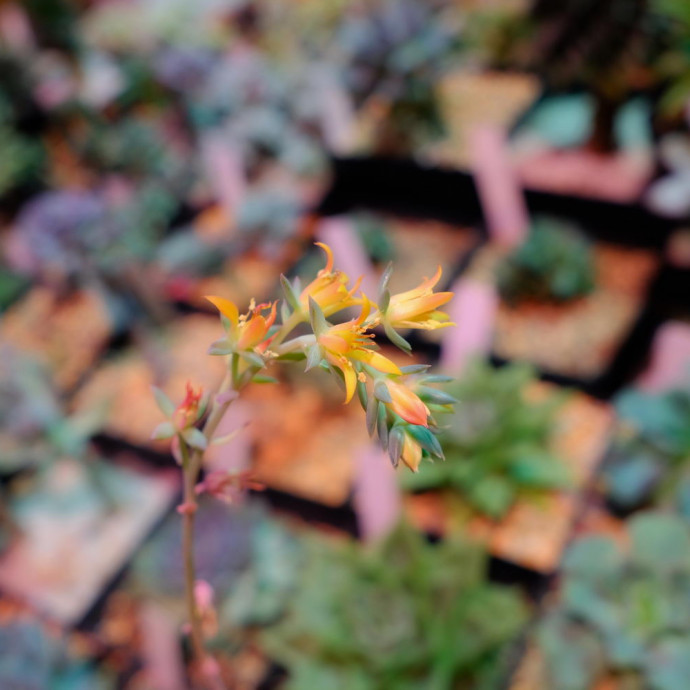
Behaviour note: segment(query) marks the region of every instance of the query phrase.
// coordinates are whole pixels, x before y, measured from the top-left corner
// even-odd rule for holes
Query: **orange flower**
[[[231,351],[240,351],[255,350],[264,351],[270,342],[267,338],[268,332],[275,321],[277,303],[254,305],[253,300],[247,313],[240,315],[236,305],[231,301],[225,298],[216,296],[206,296],[206,299],[212,303],[228,321],[227,342]],[[264,316],[262,312],[270,309],[268,316]]]
[[[202,390],[201,386],[196,393],[189,382],[186,383],[186,396],[183,401],[179,404],[173,413],[172,419],[174,427],[180,432],[191,427],[196,423],[199,418],[200,407],[202,398]]]
[[[325,317],[360,302],[353,297],[354,292],[358,289],[361,277],[352,289],[348,290],[347,285],[349,279],[347,275],[339,271],[333,271],[333,253],[329,246],[323,243],[315,243],[324,250],[327,256],[327,265],[319,271],[316,278],[302,290],[299,296],[299,300],[305,318],[309,311],[309,301],[310,297],[316,302],[323,312]]]
[[[449,319],[448,315],[437,308],[447,303],[453,296],[452,292],[433,293],[433,288],[440,280],[442,273],[440,265],[433,277],[425,280],[416,288],[396,295],[391,296],[384,318],[385,322],[394,328],[431,330],[454,325]]]
[[[403,446],[400,458],[406,466],[414,472],[417,472],[422,459],[423,452],[421,446],[409,434],[405,433]]]
[[[392,380],[386,380],[386,385],[390,394],[392,401],[388,403],[385,403],[388,408],[407,422],[411,424],[427,427],[430,414],[430,410],[426,405],[411,389],[404,385]]]
[[[322,355],[329,363],[342,371],[346,388],[346,403],[350,401],[355,391],[358,377],[354,362],[361,362],[384,373],[401,375],[401,371],[393,362],[377,352],[370,349],[370,340],[374,336],[366,333],[366,328],[362,325],[369,314],[371,304],[365,299],[360,316],[356,319],[332,326],[316,336],[316,340]]]

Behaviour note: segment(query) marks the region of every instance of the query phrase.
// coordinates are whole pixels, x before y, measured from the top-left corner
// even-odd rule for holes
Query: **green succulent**
[[[554,393],[541,402],[527,400],[526,388],[536,380],[533,370],[527,365],[511,365],[496,369],[485,363],[476,362],[449,391],[457,400],[452,416],[447,418],[446,430],[439,439],[446,456],[446,461],[422,464],[417,474],[406,473],[402,479],[404,488],[414,491],[445,489],[457,491],[471,508],[494,519],[502,518],[521,495],[568,486],[569,478],[566,468],[559,459],[551,453],[549,446],[558,411],[565,399],[563,393]]]
[[[690,5],[684,0],[653,0],[653,6],[663,20],[668,21],[669,40],[657,63],[657,68],[666,80],[666,88],[662,97],[660,105],[662,110],[671,114],[676,114],[682,111],[690,95]]]
[[[179,163],[172,158],[161,133],[151,123],[139,118],[129,117],[115,123],[96,120],[92,121],[83,140],[77,142],[77,148],[85,161],[104,173],[113,172],[128,174],[138,178],[151,176],[160,178],[168,175],[171,168]]]
[[[528,300],[566,302],[589,294],[595,287],[595,264],[591,247],[585,239],[568,225],[546,217],[535,219],[527,241],[506,258],[499,267],[497,277],[499,293],[504,300],[513,304]]]
[[[103,669],[96,669],[86,658],[79,658],[70,650],[66,639],[60,639],[48,633],[43,625],[35,620],[19,619],[4,621],[0,627],[0,687],[10,690],[99,690],[112,690],[117,686],[115,677]]]
[[[563,566],[564,574],[558,602],[539,624],[536,634],[537,642],[544,655],[550,690],[590,690],[603,674],[613,674],[626,680],[625,687],[643,690],[685,690],[690,673],[690,536],[687,525],[678,517],[656,513],[646,513],[636,517],[628,523],[632,546],[625,551],[609,537],[593,536],[579,540],[568,550]]]
[[[308,546],[308,556],[301,573],[300,585],[282,622],[265,630],[260,637],[269,655],[288,669],[287,689],[298,690],[317,687],[323,690],[411,690],[415,688],[475,690],[496,688],[505,672],[506,649],[527,620],[526,605],[515,591],[485,583],[485,556],[479,546],[457,540],[432,545],[408,527],[400,526],[383,542],[369,550],[354,542],[337,543],[313,540]]]
[[[614,401],[620,423],[618,433],[611,448],[602,472],[602,481],[605,493],[614,506],[625,510],[635,508],[645,503],[672,506],[686,516],[690,517],[690,420],[690,384],[666,392],[654,394],[631,389],[619,394]]]

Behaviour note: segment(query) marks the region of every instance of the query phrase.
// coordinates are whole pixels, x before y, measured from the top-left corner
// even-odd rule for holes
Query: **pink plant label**
[[[472,132],[470,141],[476,184],[490,235],[494,241],[504,246],[513,247],[522,243],[526,238],[529,226],[529,218],[522,191],[518,183],[518,179],[510,160],[505,134],[500,128],[483,125],[475,128]]]
[[[333,75],[324,72],[319,75],[321,98],[322,126],[325,141],[330,151],[334,153],[344,154],[351,150],[354,142],[355,122],[353,107],[349,97]]]
[[[384,538],[397,523],[400,518],[401,502],[396,472],[393,468],[387,454],[374,444],[361,449],[356,458],[356,470],[354,504],[360,531],[363,538],[368,541]]]
[[[246,193],[246,181],[241,154],[236,145],[229,141],[227,137],[217,132],[212,132],[202,135],[201,148],[205,169],[217,199],[221,204],[230,218],[234,216]]]
[[[477,355],[483,355],[489,352],[493,337],[495,317],[498,303],[498,298],[494,288],[490,285],[466,278],[456,280],[451,289],[456,295],[447,307],[449,315],[456,326],[445,329],[441,352],[440,365],[443,370],[455,375],[460,373],[468,360]]]
[[[0,10],[0,34],[8,47],[15,52],[26,52],[32,50],[35,46],[35,38],[28,18],[24,9],[15,3],[3,4]]]
[[[351,277],[362,277],[361,288],[367,295],[376,295],[378,288],[378,280],[369,258],[355,227],[348,221],[343,218],[327,218],[322,221],[317,233],[319,240],[329,245],[333,250],[335,257],[335,268],[341,270]]]
[[[170,617],[163,607],[151,602],[147,602],[143,605],[139,618],[142,636],[143,657],[147,679],[151,686],[159,690],[183,690],[187,687],[185,670],[181,652],[179,625]]]
[[[652,350],[649,366],[637,381],[639,388],[649,392],[657,392],[669,389],[688,382],[690,378],[690,325],[678,322],[671,322],[661,326],[656,335]]]

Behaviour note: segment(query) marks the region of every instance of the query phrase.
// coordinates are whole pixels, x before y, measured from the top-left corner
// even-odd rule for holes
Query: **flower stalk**
[[[444,458],[435,434],[438,426],[433,414],[449,411],[454,399],[427,384],[442,382],[442,377],[426,375],[427,365],[400,367],[377,350],[375,328],[382,325],[392,343],[408,354],[411,347],[395,329],[433,329],[453,325],[439,308],[452,297],[452,293],[433,293],[433,288],[440,278],[440,270],[414,290],[391,296],[387,289],[391,268],[384,274],[377,304],[359,290],[359,280],[350,288],[348,276],[333,269],[333,254],[328,246],[319,244],[326,254],[327,264],[303,290],[297,281],[291,283],[281,275],[285,301],[256,305],[253,299],[244,315],[231,300],[211,295],[208,300],[218,309],[225,335],[210,345],[209,354],[226,358],[227,368],[225,378],[211,401],[188,384],[186,397],[177,407],[161,390],[153,389],[159,408],[166,418],[154,431],[153,439],[171,439],[171,448],[183,474],[183,503],[177,508],[183,519],[182,545],[187,617],[194,662],[209,690],[224,688],[216,661],[206,651],[202,621],[195,593],[198,586],[194,559],[194,527],[199,495],[207,493],[224,500],[231,500],[231,491],[256,486],[247,474],[212,473],[200,482],[205,452],[212,443],[224,443],[233,436],[215,440],[216,431],[230,405],[252,381],[266,383],[277,381],[264,372],[278,362],[306,361],[306,371],[318,367],[331,373],[345,389],[345,404],[356,395],[365,412],[369,434],[376,435],[396,468],[400,460],[415,472],[423,459]],[[361,308],[358,317],[345,321],[332,321],[335,315],[352,306]],[[310,327],[311,333],[291,337],[297,326]]]

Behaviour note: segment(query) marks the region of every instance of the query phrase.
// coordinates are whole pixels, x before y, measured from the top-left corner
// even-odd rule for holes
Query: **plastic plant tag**
[[[321,92],[321,110],[323,135],[330,152],[343,155],[353,150],[355,138],[355,121],[353,109],[349,96],[338,82],[336,76],[330,71],[323,69],[317,72],[315,76]]]
[[[468,278],[459,278],[450,289],[456,294],[448,308],[448,313],[452,321],[456,323],[457,327],[445,329],[441,348],[440,365],[442,370],[458,375],[470,358],[488,353],[491,347],[498,301],[498,297],[492,285]]]
[[[500,128],[486,125],[475,127],[472,132],[470,144],[476,183],[488,229],[491,237],[497,243],[507,247],[517,246],[525,240],[529,226],[529,218],[525,202],[509,157],[505,134]]]
[[[378,282],[375,272],[355,227],[343,217],[325,218],[321,223],[317,232],[319,240],[329,245],[333,250],[336,260],[335,268],[341,270],[351,276],[362,276],[361,289],[367,294],[376,294]]]
[[[670,322],[661,326],[656,334],[652,349],[649,366],[638,379],[638,386],[643,390],[649,392],[657,392],[676,387],[690,377],[690,326],[680,322]]]
[[[210,131],[202,134],[201,147],[205,170],[216,197],[230,218],[234,217],[235,213],[246,193],[246,182],[241,155],[237,147],[223,133]]]
[[[35,48],[35,38],[28,18],[24,9],[15,3],[6,3],[0,9],[0,34],[3,40],[10,50],[17,52],[29,51]]]
[[[179,626],[163,607],[153,602],[146,602],[142,607],[139,619],[142,635],[143,656],[146,675],[148,682],[158,690],[183,690],[187,687],[186,674],[182,657]]]
[[[376,445],[368,445],[356,454],[356,466],[355,487],[353,500],[359,528],[362,538],[368,541],[384,538],[398,522],[400,518],[401,502],[396,472],[391,465],[388,455]]]

